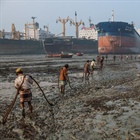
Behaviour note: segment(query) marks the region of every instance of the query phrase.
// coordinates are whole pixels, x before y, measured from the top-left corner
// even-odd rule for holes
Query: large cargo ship
[[[43,31],[40,27],[39,29],[39,24],[36,22],[35,24],[34,17],[32,17],[33,19],[33,24],[25,24],[24,32],[22,32],[16,31],[15,25],[13,24],[12,23],[11,32],[5,32],[4,30],[0,31],[0,55],[16,55],[39,54],[45,54],[45,51],[43,45],[42,40],[47,37],[51,37],[55,35],[53,34],[52,34],[48,31],[48,27],[46,26],[44,26],[44,30]]]
[[[63,51],[64,52],[78,53],[77,52],[85,53],[90,54],[88,53],[97,54],[98,52],[98,44],[97,40],[89,39],[72,38],[68,37],[62,38],[64,37],[56,37],[52,38],[46,38],[44,42],[44,48],[45,46],[46,53],[59,53]]]
[[[101,22],[96,25],[96,28],[98,32],[98,52],[102,54],[135,54],[140,53],[140,36],[136,30],[135,29],[133,24],[134,23],[130,24],[126,22],[109,21],[107,22]]]
[[[94,28],[93,24],[90,24],[90,27],[85,27],[81,19],[78,23],[77,18],[77,14],[75,11],[75,21],[73,20],[68,17],[63,19],[59,17],[56,22],[58,22],[62,23],[62,36],[60,37],[46,38],[44,42],[44,47],[46,51],[46,53],[60,53],[61,51],[65,52],[78,53],[94,53],[94,54],[98,53],[98,43],[96,38],[97,38],[95,29]],[[71,36],[65,36],[65,24],[69,21],[70,21],[70,25],[74,25],[76,29],[76,38],[74,38]],[[79,31],[78,32],[78,28],[81,24],[83,25],[82,29]]]
[[[39,29],[39,23],[38,23],[34,21],[35,17],[32,17],[33,21],[33,23],[31,24],[25,24],[25,27],[23,33],[18,31],[17,32],[14,24],[12,24],[11,32],[0,31],[0,55],[11,55],[20,54],[18,55],[25,54],[43,54],[47,53],[48,54],[64,52],[75,53],[79,52],[80,53],[98,53],[98,45],[97,40],[87,36],[88,33],[93,34],[92,32],[96,30],[93,30],[93,28],[88,28],[84,27],[82,30],[82,34],[81,38],[74,38],[70,36],[65,36],[65,31],[61,32],[63,33],[63,36],[59,37],[57,37],[53,34],[50,33],[47,26],[44,26],[44,30],[43,31],[40,27]]]

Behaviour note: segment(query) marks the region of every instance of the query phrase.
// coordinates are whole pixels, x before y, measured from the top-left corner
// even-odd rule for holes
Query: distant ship
[[[39,30],[39,25],[36,21],[36,24],[33,19],[33,24],[25,24],[24,32],[22,33],[21,34],[18,30],[17,32],[13,23],[11,32],[0,31],[0,55],[18,55],[35,54],[45,54],[45,51],[43,45],[42,40],[47,37],[51,37],[55,35],[53,34],[52,34],[46,30],[47,28],[45,25],[44,30],[40,29]]]
[[[67,54],[63,53],[59,53],[61,54],[47,54],[46,57],[51,58],[57,58],[55,57],[60,58],[72,58],[73,54],[74,53],[65,53]]]
[[[43,31],[40,27],[39,29],[39,23],[38,23],[34,21],[35,17],[32,17],[33,21],[33,23],[31,24],[25,24],[25,27],[23,33],[17,31],[13,23],[12,25],[11,32],[0,31],[0,55],[11,55],[37,54],[51,54],[58,53],[58,54],[63,51],[63,52],[68,53],[75,53],[80,52],[85,54],[86,53],[94,53],[94,54],[98,53],[98,41],[92,37],[91,33],[95,31],[93,27],[93,26],[88,28],[84,27],[83,26],[80,38],[76,37],[77,38],[74,38],[70,36],[64,36],[65,35],[65,31],[61,32],[63,33],[63,36],[60,37],[55,36],[55,35],[50,33],[47,26],[44,26],[44,30]],[[90,34],[90,36],[87,36],[87,34]]]
[[[45,49],[46,53],[47,54],[58,53],[58,54],[62,52],[62,51],[66,52],[70,52],[71,50],[71,42],[69,38],[65,38],[65,39],[61,37],[53,37],[51,38],[47,38],[43,41],[43,45]]]
[[[41,41],[29,40],[21,40],[5,39],[0,39],[0,55],[19,55],[34,54],[45,54],[45,49],[44,51],[43,45]]]
[[[96,32],[93,26],[93,24],[91,24],[90,27],[86,28],[88,27],[82,27],[80,31],[79,32],[80,36],[79,38],[75,38],[71,36],[59,37],[45,38],[44,45],[44,47],[46,51],[46,53],[60,53],[61,51],[75,53],[82,52],[80,53],[85,53],[90,54],[88,53],[97,54],[98,52],[98,42],[96,38],[97,38],[97,34],[95,34]]]
[[[76,53],[77,56],[83,56],[85,54],[83,53]]]
[[[107,22],[99,22],[96,26],[96,28],[98,32],[98,52],[101,54],[135,54],[140,53],[140,36],[136,30],[135,30],[133,22],[132,24],[125,22],[109,21]]]
[[[98,53],[98,44],[97,40],[89,39],[72,38],[66,37],[65,38],[61,37],[56,37],[52,38],[46,38],[44,42],[44,46],[46,51],[46,53],[58,53],[62,51],[67,52],[75,53],[80,52],[89,54],[90,53],[94,54]]]
[[[55,37],[57,36],[50,38],[45,38],[44,43],[44,47],[46,51],[46,53],[50,54],[51,53],[60,53],[61,51],[71,53],[76,53],[80,52],[86,54],[84,53],[90,54],[88,53],[97,54],[98,52],[98,46],[97,35],[96,37],[92,37],[96,34],[93,32],[96,32],[92,23],[89,28],[85,27],[81,19],[79,23],[77,20],[77,14],[75,11],[75,21],[71,19],[68,17],[64,19],[62,19],[59,17],[56,21],[56,23],[61,22],[62,24],[62,36],[60,37]],[[70,21],[70,25],[74,25],[76,28],[76,36],[75,38],[71,36],[65,36],[65,24],[69,21]],[[78,32],[78,28],[81,24],[83,25],[82,29],[79,31]]]

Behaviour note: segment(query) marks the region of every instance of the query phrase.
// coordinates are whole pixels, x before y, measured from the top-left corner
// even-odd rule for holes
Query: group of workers
[[[33,82],[33,79],[28,75],[24,75],[22,70],[23,69],[19,68],[17,69],[16,70],[17,79],[16,77],[15,81],[15,88],[18,89],[19,89],[20,99],[20,106],[22,110],[22,116],[25,117],[25,113],[24,104],[26,101],[28,104],[30,113],[32,113],[33,108],[32,105],[31,101],[32,99],[32,94],[31,90]],[[91,73],[92,77],[94,72],[95,66],[99,66],[100,70],[101,69],[103,68],[104,60],[104,56],[100,57],[101,56],[97,56],[96,61],[97,61],[95,65],[95,60],[94,58],[91,62],[88,60],[86,61],[84,65],[83,75],[85,79],[85,80],[89,79],[89,76]],[[65,87],[67,83],[68,81],[69,83],[69,79],[67,71],[70,65],[66,64],[60,69],[59,76],[59,83],[60,87],[61,95],[64,95],[65,93]],[[105,58],[107,61],[108,56],[106,54]],[[122,61],[123,56],[121,54],[120,58]],[[113,57],[114,61],[116,58],[115,54]]]
[[[32,100],[32,94],[31,90],[33,82],[33,81],[32,77],[28,75],[24,75],[23,72],[24,71],[20,68],[17,68],[16,71],[17,78],[15,80],[15,84],[14,84],[16,89],[19,91],[20,97],[20,106],[22,110],[22,115],[25,119],[25,102],[29,103],[28,104],[29,110],[32,115],[32,113],[33,107],[31,102]],[[65,86],[69,80],[67,72],[67,70],[69,66],[70,65],[66,64],[60,69],[59,79],[60,85],[60,90],[62,95],[64,95],[65,90]]]
[[[132,60],[135,59],[136,61],[137,57],[136,55],[132,56],[134,55],[129,55],[123,56],[122,54],[118,56],[114,55],[113,54],[113,59],[115,63],[117,57],[122,61],[124,59],[128,60]],[[138,55],[138,57],[139,57],[139,56]]]
[[[95,66],[98,66],[101,70],[103,68],[104,60],[104,56],[100,57],[101,56],[97,56],[97,64],[95,63],[95,59],[94,59],[90,62],[88,59],[84,65],[84,74],[83,72],[84,76],[83,74],[84,79],[88,80],[89,78],[90,73],[93,77],[94,69],[95,71]]]
[[[25,75],[23,74],[23,70],[21,68],[17,68],[16,71],[17,78],[15,80],[15,87],[18,91],[19,89],[20,99],[20,106],[22,110],[22,115],[25,119],[25,102],[29,103],[28,104],[29,109],[30,113],[32,113],[33,107],[31,102],[32,100],[32,94],[31,90],[33,82],[33,80],[30,75]],[[64,96],[65,92],[65,87],[67,83],[68,81],[69,83],[69,79],[67,71],[68,71],[69,66],[70,65],[66,64],[60,69],[59,76],[59,83],[61,95]],[[88,79],[90,74],[93,75],[94,69],[96,65],[95,63],[95,59],[94,59],[90,62],[88,59],[84,65],[84,78],[87,79]],[[104,57],[102,57],[98,56],[97,59],[97,65],[100,65],[101,70],[103,66]]]

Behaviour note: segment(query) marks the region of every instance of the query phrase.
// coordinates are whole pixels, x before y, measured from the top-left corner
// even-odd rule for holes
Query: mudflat
[[[97,55],[88,55],[78,56],[74,55],[73,58],[68,59],[54,58],[47,58],[43,55],[36,55],[32,56],[1,56],[0,59],[0,130],[1,139],[7,140],[10,139],[15,140],[19,139],[32,140],[100,140],[140,140],[140,59],[135,55],[131,60],[130,58],[126,59],[125,54],[122,60],[117,56],[115,62],[112,55],[108,55],[108,60],[105,59],[102,71],[97,63],[92,77],[90,74],[89,80],[85,80],[83,77],[83,69],[84,63],[88,60],[96,59]],[[2,123],[3,116],[10,105],[16,94],[16,90],[14,87],[14,81],[16,77],[15,70],[19,67],[23,68],[24,74],[30,75],[38,82],[48,100],[55,106],[50,106],[45,99],[41,91],[35,82],[33,85],[32,91],[33,97],[32,101],[33,107],[33,113],[30,115],[27,104],[25,109],[26,117],[22,119],[21,110],[19,104],[19,95],[7,119],[7,121],[4,126]],[[66,92],[63,99],[59,90],[58,77],[59,69],[67,63],[69,64],[69,68],[68,72],[70,81],[66,86]]]

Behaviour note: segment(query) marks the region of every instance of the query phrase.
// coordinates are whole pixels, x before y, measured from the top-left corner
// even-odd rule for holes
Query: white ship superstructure
[[[25,27],[23,32],[25,33],[25,39],[29,39],[44,40],[46,38],[52,37],[55,35],[51,33],[50,34],[48,26],[44,26],[44,29],[39,28],[39,23],[36,22],[34,27],[33,24],[25,24]]]
[[[55,34],[52,34],[49,30],[48,26],[44,26],[44,29],[39,28],[39,23],[35,22],[37,23],[29,24],[30,23],[25,24],[25,26],[23,30],[23,32],[16,31],[16,29],[14,23],[12,23],[11,30],[11,32],[5,32],[4,28],[2,31],[0,29],[0,38],[4,38],[18,40],[31,40],[29,39],[36,40],[45,40],[45,38],[49,38],[55,36]]]
[[[81,29],[80,31],[79,29],[79,38],[93,39],[97,40],[97,30],[96,32],[95,27],[92,23],[90,26],[91,27],[87,27],[83,26]]]

